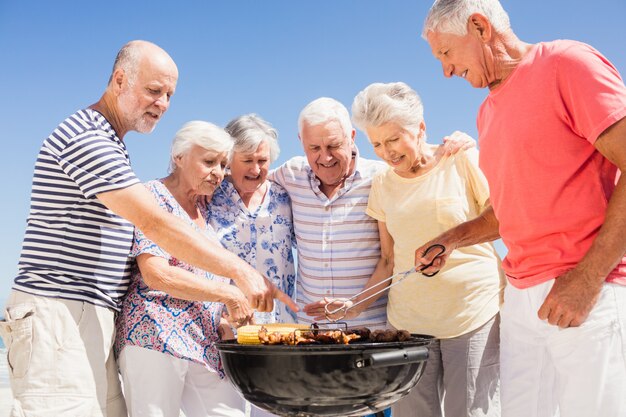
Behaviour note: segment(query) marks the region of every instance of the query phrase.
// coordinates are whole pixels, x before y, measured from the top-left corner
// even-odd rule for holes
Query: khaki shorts
[[[37,296],[13,290],[5,307],[5,320],[0,322],[0,333],[7,348],[9,374],[14,400],[11,417],[44,417],[127,416],[120,386],[116,363],[111,350],[115,336],[114,311],[83,302]]]

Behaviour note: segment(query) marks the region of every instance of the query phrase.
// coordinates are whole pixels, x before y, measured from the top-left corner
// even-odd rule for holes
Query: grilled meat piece
[[[262,326],[258,333],[259,339],[263,344],[275,345],[276,344],[282,344],[283,342],[281,333],[277,332],[268,333],[268,329]]]
[[[400,341],[405,341],[410,339],[411,337],[411,333],[406,330],[398,330],[397,333],[397,340]]]
[[[404,330],[399,330],[388,329],[384,330],[373,330],[370,336],[370,341],[377,342],[386,342],[405,341],[410,339],[411,335],[408,331]]]
[[[361,337],[360,338],[360,339],[365,340],[369,340],[370,338],[371,333],[370,329],[366,327],[361,327],[363,328],[356,328],[348,329],[345,334],[355,334]]]

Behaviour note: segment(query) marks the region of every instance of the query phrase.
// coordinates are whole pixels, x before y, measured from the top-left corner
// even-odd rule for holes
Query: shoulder
[[[457,171],[460,175],[464,177],[470,175],[470,173],[475,171],[479,169],[479,151],[475,148],[470,148],[472,149],[460,150],[455,154],[448,157],[450,162],[444,165],[444,169],[453,169]]]
[[[155,180],[150,180],[143,183],[143,186],[156,196],[161,196],[169,193],[167,189],[163,183],[159,180],[157,179],[153,179]]]
[[[284,186],[304,181],[307,179],[311,171],[311,169],[305,157],[301,156],[297,156],[288,160],[270,173],[270,178],[275,182],[279,182]]]
[[[295,156],[285,162],[275,170],[294,171],[292,172],[305,171],[308,167],[310,170],[307,159],[303,156]]]
[[[89,109],[82,109],[69,116],[58,125],[48,137],[45,142],[57,151],[61,151],[67,148],[71,152],[82,152],[99,153],[106,152],[106,149],[115,148],[116,151],[120,151],[123,146],[111,126],[101,114]]]
[[[377,188],[384,187],[388,183],[393,180],[393,175],[392,171],[389,167],[385,165],[385,169],[382,169],[376,172],[372,176],[372,188]]]
[[[234,191],[234,187],[231,182],[226,179],[224,179],[221,183],[215,190],[211,197],[210,204],[213,210],[228,210],[233,209],[235,205],[232,198],[232,194]]]
[[[270,206],[275,205],[279,207],[284,207],[284,211],[285,210],[291,213],[291,199],[289,194],[287,190],[279,184],[270,181],[270,187],[269,191],[270,201]]]
[[[270,181],[270,193],[273,195],[281,197],[285,196],[288,198],[289,195],[286,189],[281,185],[275,182]]]
[[[381,161],[375,160],[359,157],[357,169],[363,177],[367,178],[371,178],[380,173],[385,173],[389,168],[387,164]]]
[[[478,160],[479,152],[477,148],[471,148],[469,149],[462,149],[453,155],[449,156],[457,163],[465,164],[479,161]]]
[[[556,40],[551,42],[546,42],[538,44],[538,48],[536,53],[537,58],[558,65],[586,65],[594,62],[598,60],[608,63],[601,53],[592,46],[582,42],[571,40]]]

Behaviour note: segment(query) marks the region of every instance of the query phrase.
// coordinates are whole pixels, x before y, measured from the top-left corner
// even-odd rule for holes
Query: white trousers
[[[9,374],[14,400],[11,417],[123,417],[127,416],[112,346],[115,336],[114,311],[83,302],[36,296],[12,290],[5,309],[5,320],[0,323],[0,331],[8,351]]]
[[[228,380],[220,378],[217,373],[210,372],[203,366],[194,362],[177,358],[171,355],[135,346],[126,346],[121,351],[119,361],[126,403],[130,417],[179,417],[181,409],[187,417],[245,417],[245,402]]]
[[[556,416],[567,417],[626,417],[626,286],[604,283],[600,297],[586,321],[579,327],[561,329],[537,318],[537,313],[555,281],[551,281],[523,290],[517,289],[510,285],[506,287],[504,304],[501,313],[501,373],[503,417],[549,417]]]

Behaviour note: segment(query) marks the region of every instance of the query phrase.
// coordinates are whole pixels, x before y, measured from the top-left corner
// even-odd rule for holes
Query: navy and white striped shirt
[[[101,306],[117,309],[128,287],[130,276],[130,263],[129,252],[132,245],[133,225],[106,208],[96,197],[100,193],[128,187],[139,182],[132,170],[126,148],[104,116],[95,110],[85,109],[77,112],[64,120],[42,144],[35,166],[32,187],[30,212],[13,289],[41,296],[78,300]]]

